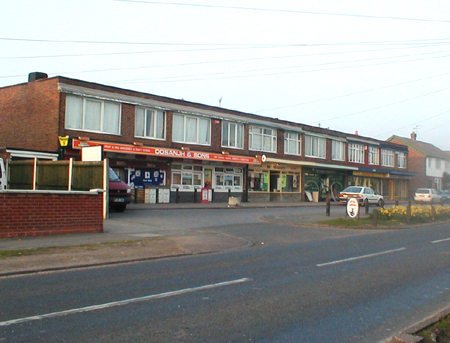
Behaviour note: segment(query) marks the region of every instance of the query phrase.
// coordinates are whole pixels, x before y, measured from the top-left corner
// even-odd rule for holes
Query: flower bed
[[[428,222],[435,220],[441,220],[450,219],[450,207],[446,206],[419,206],[411,206],[410,221],[419,223]],[[403,206],[394,206],[390,208],[383,208],[379,210],[379,219],[384,220],[388,220],[399,221],[403,222],[407,221],[407,207]]]

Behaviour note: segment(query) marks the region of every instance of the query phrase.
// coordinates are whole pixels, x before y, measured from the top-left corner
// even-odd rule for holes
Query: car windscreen
[[[363,187],[359,187],[351,186],[353,187],[348,187],[343,190],[342,192],[355,193],[360,193],[362,188]]]
[[[109,168],[108,171],[108,176],[110,181],[114,181],[115,182],[120,181],[120,178],[119,177],[112,168]]]
[[[416,192],[418,194],[428,194],[431,192],[427,189],[417,189]]]

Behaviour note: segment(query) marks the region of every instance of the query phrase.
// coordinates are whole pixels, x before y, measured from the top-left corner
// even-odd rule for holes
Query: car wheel
[[[379,199],[377,205],[382,208],[384,208],[384,200],[383,199]]]
[[[113,204],[113,209],[118,212],[124,212],[126,208],[127,205],[125,204],[115,204],[114,206]]]

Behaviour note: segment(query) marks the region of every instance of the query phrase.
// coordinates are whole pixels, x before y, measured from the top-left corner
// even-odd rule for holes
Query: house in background
[[[412,132],[410,138],[407,138],[394,135],[390,137],[387,141],[394,143],[405,145],[408,147],[408,170],[415,173],[410,182],[410,196],[418,187],[433,188],[439,190],[443,190],[446,186],[445,183],[446,175],[450,174],[450,157],[448,153],[429,143],[418,141],[416,132]]]

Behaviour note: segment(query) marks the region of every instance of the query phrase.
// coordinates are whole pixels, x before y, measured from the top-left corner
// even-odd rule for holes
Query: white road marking
[[[143,302],[151,300],[160,299],[200,291],[242,283],[252,281],[249,277],[239,279],[196,287],[183,289],[175,291],[168,292],[129,299],[102,304],[72,309],[27,317],[0,322],[0,327],[7,326],[45,319],[65,316],[73,314],[88,312],[126,305],[139,302]]]
[[[447,239],[443,239],[432,241],[430,242],[433,244],[435,244],[447,241],[450,241],[450,238],[445,238]]]
[[[374,257],[378,256],[397,252],[402,251],[407,249],[403,247],[401,248],[395,249],[374,253],[360,256],[347,258],[345,259],[333,261],[315,265],[318,267],[322,267],[332,265],[363,259]]]

